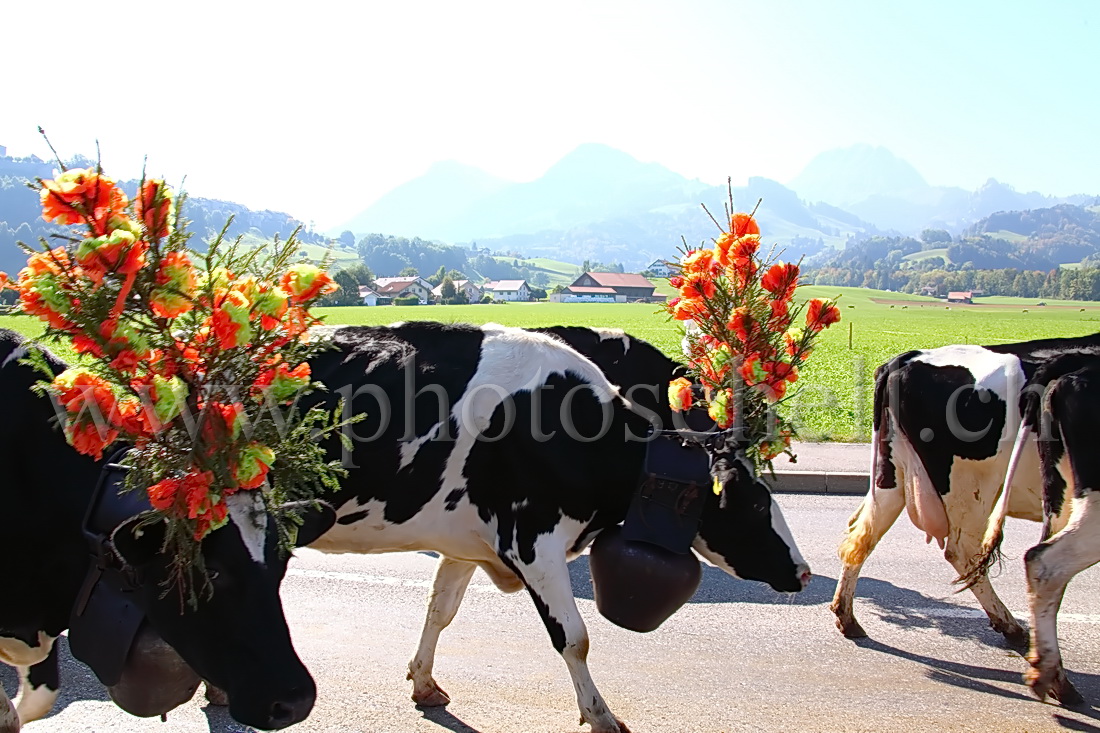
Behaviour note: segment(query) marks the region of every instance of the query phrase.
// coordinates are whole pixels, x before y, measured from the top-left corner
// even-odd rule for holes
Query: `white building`
[[[491,295],[494,300],[505,301],[531,301],[530,288],[525,280],[502,280],[500,281],[491,281],[482,285],[482,291]]]

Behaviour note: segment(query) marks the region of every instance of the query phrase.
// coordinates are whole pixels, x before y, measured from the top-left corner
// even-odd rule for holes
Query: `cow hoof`
[[[1062,706],[1075,706],[1083,704],[1085,701],[1083,697],[1076,689],[1063,672],[1056,679],[1050,690],[1050,695],[1059,701]]]
[[[1001,629],[997,629],[1003,635],[1006,642],[1010,647],[1018,651],[1026,652],[1030,643],[1029,633],[1023,628],[1018,627],[1015,629],[1005,630]]]
[[[229,705],[229,699],[227,693],[223,690],[205,681],[205,698],[211,705],[225,707]]]
[[[853,618],[846,620],[837,617],[836,622],[836,626],[843,636],[850,639],[864,638],[868,636],[862,626]]]
[[[621,720],[616,717],[613,723],[614,727],[605,727],[592,724],[591,733],[631,733],[631,732],[627,725]],[[582,715],[581,724],[585,722]]]
[[[412,696],[412,700],[420,707],[439,707],[446,706],[450,701],[449,695],[432,680],[429,685],[422,688],[414,684],[414,690]]]
[[[1039,701],[1045,701],[1046,697],[1050,694],[1056,677],[1056,672],[1055,668],[1041,669],[1033,666],[1027,670],[1024,676],[1025,681]]]

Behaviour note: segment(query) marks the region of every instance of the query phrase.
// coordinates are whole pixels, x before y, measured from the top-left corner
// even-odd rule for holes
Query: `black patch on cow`
[[[904,367],[888,374],[886,387],[888,407],[896,423],[922,462],[936,491],[942,496],[950,491],[950,472],[955,457],[973,460],[987,459],[996,455],[999,441],[1004,429],[1007,405],[1001,398],[991,391],[976,387],[974,375],[963,366],[936,366],[917,361],[909,361]],[[892,399],[896,394],[902,398]]]
[[[886,419],[890,395],[887,388],[889,375],[903,368],[913,358],[922,352],[913,350],[902,354],[877,368],[874,374],[875,386],[874,390],[872,419],[877,438],[876,453],[876,464],[873,468],[875,484],[877,488],[897,488],[896,467],[892,458],[890,421]]]
[[[1091,365],[1057,379],[1049,393],[1047,403],[1052,419],[1052,437],[1059,438],[1069,460],[1074,482],[1074,497],[1083,498],[1091,491],[1100,490],[1100,452],[1095,449],[1095,419],[1100,412],[1100,365]],[[1054,515],[1061,511],[1061,499],[1064,493],[1064,481],[1059,492],[1056,485],[1048,487],[1044,481],[1044,508]],[[1056,469],[1056,459],[1061,459],[1061,451],[1052,450],[1049,454],[1051,465],[1044,465],[1044,474],[1060,475]],[[1056,439],[1039,443],[1057,443]]]
[[[0,422],[0,444],[3,450],[4,483],[0,490],[0,503],[6,521],[0,535],[0,557],[19,559],[5,564],[0,612],[0,636],[15,638],[37,647],[39,630],[56,638],[66,627],[87,567],[87,548],[80,528],[84,512],[99,473],[98,463],[69,447],[56,423],[54,410],[49,400],[30,391],[33,384],[46,376],[19,362],[18,350],[24,346],[24,338],[8,329],[0,329],[0,392],[4,400],[4,420]],[[66,364],[42,348],[46,361],[55,375],[67,369]]]
[[[462,498],[466,495],[466,491],[463,489],[455,489],[448,493],[446,500],[445,507],[447,511],[455,511]]]
[[[337,519],[337,523],[343,525],[350,525],[366,518],[369,514],[368,508],[342,516]]]
[[[31,666],[28,671],[27,679],[33,689],[38,689],[44,686],[53,692],[59,690],[58,648],[59,644],[55,643],[46,659],[39,663]]]
[[[564,628],[558,620],[551,615],[549,607],[537,593],[528,586],[529,593],[538,611],[551,638],[552,643],[554,647],[559,654],[564,651],[566,644],[566,638]]]

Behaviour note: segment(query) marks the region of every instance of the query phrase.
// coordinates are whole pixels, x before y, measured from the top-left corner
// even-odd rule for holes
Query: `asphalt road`
[[[585,557],[573,563],[574,588],[593,641],[589,660],[593,676],[613,711],[636,731],[1027,731],[1100,730],[1100,710],[1091,706],[1070,710],[1033,700],[1020,678],[1026,663],[989,629],[972,596],[952,594],[950,566],[903,517],[868,562],[857,593],[856,612],[871,638],[857,643],[840,637],[828,608],[838,571],[834,547],[859,497],[785,494],[777,497],[816,576],[806,592],[788,597],[707,567],[698,595],[658,630],[640,635],[611,625],[595,610]],[[311,717],[291,731],[431,731],[435,732],[578,731],[578,714],[569,678],[526,594],[499,594],[479,572],[455,621],[442,637],[435,677],[453,699],[446,709],[418,710],[409,699],[405,670],[418,636],[435,559],[423,552],[377,556],[329,556],[306,550],[293,560],[283,595],[296,646],[318,682],[320,695]],[[26,726],[27,733],[90,731],[243,731],[221,709],[208,707],[200,695],[171,714],[167,723],[130,717],[108,702],[94,677],[64,650],[64,694],[52,717]],[[1100,607],[1096,569],[1079,575],[1067,592],[1060,631],[1067,668],[1080,691],[1093,703],[1100,703]],[[1039,530],[1035,524],[1010,519],[1007,546],[1010,562],[994,583],[1007,605],[1025,620],[1026,603],[1019,559]],[[0,679],[10,691],[15,677],[5,666]]]

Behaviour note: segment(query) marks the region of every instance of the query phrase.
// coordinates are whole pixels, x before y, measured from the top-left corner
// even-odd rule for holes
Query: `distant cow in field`
[[[1035,521],[1043,520],[1042,485],[1036,442],[1020,430],[1020,396],[1044,389],[1041,368],[1065,354],[1100,355],[1100,335],[1077,338],[1053,339],[989,346],[950,346],[902,354],[877,369],[875,374],[871,489],[851,519],[839,552],[844,568],[831,605],[841,632],[848,637],[866,636],[853,611],[853,599],[860,569],[875,546],[905,508],[914,524],[937,542],[960,577],[965,577],[993,627],[1015,646],[1026,645],[1027,633],[996,595],[984,570],[972,572],[981,552],[985,528],[1005,478],[1011,451],[1018,435],[1023,437],[1005,511],[1008,515]],[[1048,517],[1048,524],[1055,530],[1067,520],[1066,513]]]
[[[441,554],[424,634],[410,668],[414,700],[425,705],[444,705],[449,699],[432,677],[436,640],[455,614],[474,571],[481,566],[498,588],[510,593],[526,587],[572,677],[583,720],[599,733],[625,731],[597,690],[585,662],[590,641],[573,597],[567,565],[604,529],[622,522],[642,474],[646,449],[644,439],[667,390],[671,362],[650,347],[639,350],[621,333],[583,331],[554,335],[505,327],[410,323],[387,327],[344,327],[331,334],[335,347],[311,361],[314,377],[345,398],[349,411],[366,413],[349,457],[352,467],[341,491],[332,500],[339,516],[336,525],[311,546],[324,551],[368,553],[427,549]],[[724,487],[721,498],[709,492],[694,550],[718,566],[743,578],[765,581],[779,591],[798,592],[809,582],[809,570],[765,484],[755,477],[746,458],[734,452],[714,463]],[[600,368],[568,345],[579,338],[604,357],[608,373],[620,368],[627,377],[635,364],[650,364],[617,389]],[[628,389],[645,381],[652,389]]]

